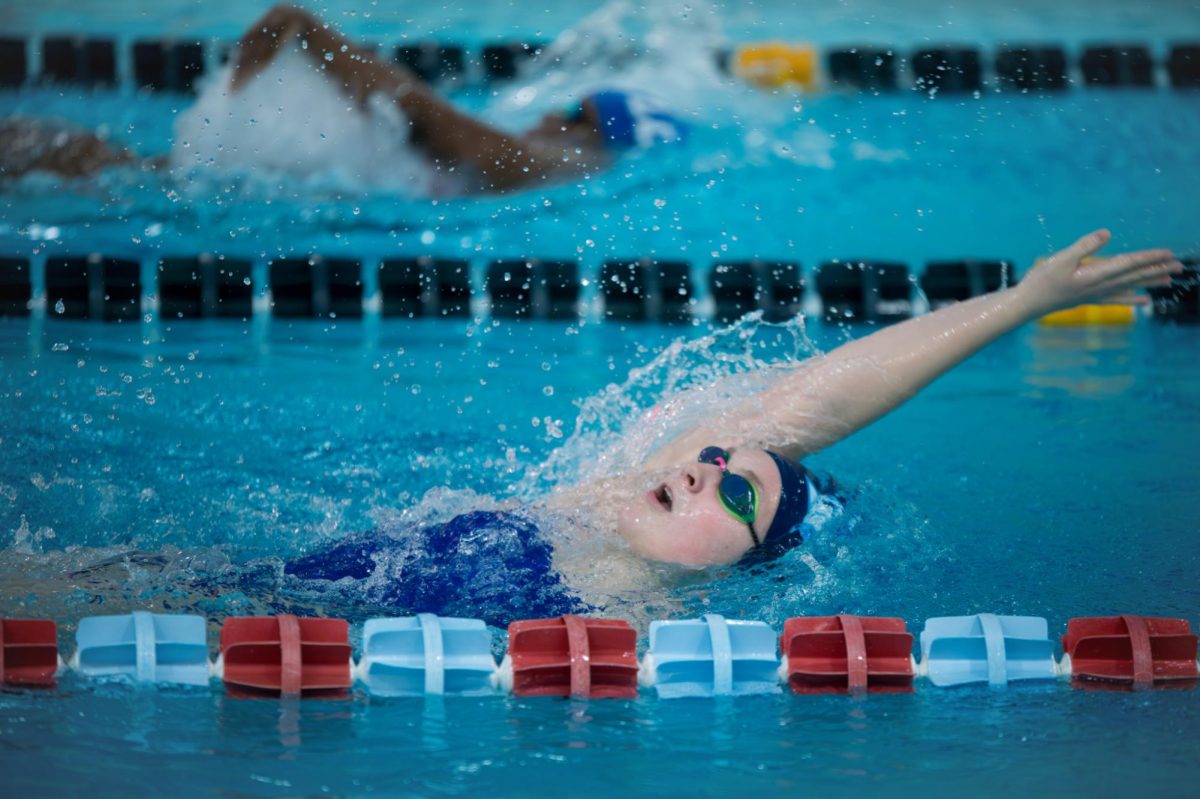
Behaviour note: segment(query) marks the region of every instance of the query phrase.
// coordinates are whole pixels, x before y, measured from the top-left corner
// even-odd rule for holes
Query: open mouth
[[[668,486],[664,483],[654,491],[654,495],[661,507],[668,511],[671,511],[673,503],[671,492]]]

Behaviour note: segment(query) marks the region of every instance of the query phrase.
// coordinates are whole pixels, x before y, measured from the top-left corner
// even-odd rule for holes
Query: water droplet
[[[64,301],[60,298],[55,302],[54,309],[57,314],[64,314],[66,309]]]
[[[54,343],[50,349],[54,352],[64,352],[69,351],[69,345],[65,343]]]

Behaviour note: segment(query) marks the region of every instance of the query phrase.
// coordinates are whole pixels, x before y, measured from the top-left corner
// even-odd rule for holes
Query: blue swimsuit
[[[477,511],[457,516],[444,523],[431,525],[410,536],[395,538],[379,531],[349,536],[327,549],[292,560],[285,565],[285,573],[306,581],[351,579],[364,582],[365,598],[406,613],[431,612],[440,615],[482,619],[493,626],[503,627],[513,620],[556,616],[588,610],[587,605],[569,593],[551,564],[551,548],[530,520],[510,512]]]

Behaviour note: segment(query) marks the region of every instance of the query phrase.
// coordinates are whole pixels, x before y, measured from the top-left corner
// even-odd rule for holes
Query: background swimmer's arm
[[[464,113],[432,91],[426,83],[404,67],[386,62],[373,52],[352,43],[306,10],[279,4],[249,28],[240,43],[230,87],[236,91],[267,66],[282,46],[302,40],[315,63],[338,83],[345,93],[364,107],[372,94],[379,93],[395,102],[412,126],[412,142],[449,168],[468,163],[484,178],[484,189],[501,191],[532,183],[554,173],[583,170],[596,165],[600,153],[566,151],[562,146],[504,133]]]
[[[74,129],[55,123],[31,119],[0,119],[0,174],[6,177],[17,177],[31,171],[49,171],[68,177],[83,177],[92,175],[110,166],[128,164],[139,160],[137,154],[127,148],[107,140],[94,133]],[[152,161],[142,161],[143,166],[156,166]]]
[[[335,31],[328,24],[301,8],[280,3],[249,27],[239,42],[231,80],[231,89],[236,92],[266,68],[282,48],[298,44],[320,70],[337,83],[346,95],[363,107],[371,94],[377,91],[395,92],[400,84],[422,87],[420,79],[401,66],[387,64],[372,50],[359,46]]]
[[[694,458],[700,447],[710,444],[765,446],[797,458],[819,451],[859,430],[900,405],[939,376],[1002,335],[1053,310],[1103,298],[1113,302],[1144,304],[1149,299],[1131,293],[1140,288],[1166,285],[1182,268],[1169,251],[1160,249],[1136,252],[1080,264],[1110,240],[1110,232],[1100,229],[1044,261],[1014,288],[965,301],[884,329],[844,345],[802,366],[702,429],[691,430],[654,457],[650,466],[676,465]]]
[[[451,167],[460,164],[470,164],[483,178],[484,190],[501,191],[534,183],[550,175],[565,172],[581,172],[598,165],[602,155],[585,149],[578,153],[562,144],[539,142],[526,137],[504,133],[460,111],[419,82],[397,81],[391,96],[413,125],[413,139],[437,161]]]
[[[313,31],[321,27],[317,19],[302,9],[284,4],[280,4],[273,7],[265,14],[249,26],[238,43],[230,85],[231,90],[236,92],[269,65],[281,47],[292,43],[300,38],[305,38]]]

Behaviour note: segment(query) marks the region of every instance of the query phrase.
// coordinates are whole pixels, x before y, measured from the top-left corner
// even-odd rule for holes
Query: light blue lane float
[[[415,617],[369,619],[364,624],[362,657],[357,667],[357,676],[375,696],[410,696],[451,694],[474,695],[493,693],[492,678],[497,668],[491,652],[491,635],[483,621],[473,619],[441,618],[433,614],[420,614]]]
[[[1049,640],[1047,621],[1042,617],[1004,616],[985,613],[972,616],[930,618],[920,636],[922,657],[921,670],[935,686],[944,687],[985,682],[992,687],[1002,687],[1013,681],[1055,679],[1058,675],[1053,642]]]
[[[137,611],[126,615],[86,617],[80,620],[76,635],[77,645],[72,667],[80,673],[92,677],[127,676],[139,682],[207,685],[210,677],[205,618],[194,615],[168,615]]]
[[[766,623],[754,621],[729,621],[716,614],[707,614],[698,620],[652,621],[649,630],[650,648],[642,663],[642,682],[655,688],[660,698],[696,697],[780,693],[777,635]]]

